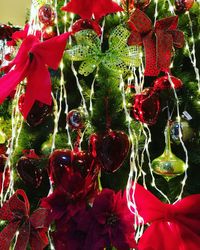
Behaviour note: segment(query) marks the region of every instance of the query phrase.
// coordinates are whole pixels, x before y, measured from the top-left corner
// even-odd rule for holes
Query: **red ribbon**
[[[150,222],[150,226],[146,230],[139,241],[138,250],[190,250],[200,250],[200,194],[192,195],[182,199],[174,204],[164,204],[152,194],[137,183],[135,193],[135,200],[138,212],[143,218],[145,224]]]
[[[184,36],[183,32],[177,29],[178,23],[178,16],[174,16],[165,18],[155,22],[155,27],[153,27],[150,19],[146,16],[144,12],[136,9],[131,16],[129,22],[128,22],[133,32],[130,39],[130,45],[138,45],[143,43],[145,51],[145,76],[157,76],[160,71],[169,72],[169,68],[171,60],[172,50],[173,46],[179,48],[181,48],[184,44]]]
[[[17,190],[13,196],[6,202],[0,210],[0,219],[9,221],[9,223],[0,233],[0,249],[5,250],[9,250],[12,241],[18,230],[19,234],[15,246],[15,250],[26,250],[29,243],[32,250],[41,250],[45,248],[48,244],[48,239],[46,235],[48,228],[47,218],[48,214],[47,210],[43,208],[40,208],[33,212],[33,214],[29,217],[30,207],[29,202],[27,196],[23,190]],[[21,199],[17,198],[20,196]]]
[[[23,113],[24,118],[26,119],[27,115],[35,101],[37,100],[48,105],[51,105],[51,82],[50,75],[48,71],[48,67],[49,67],[55,70],[58,68],[61,59],[66,45],[66,42],[70,34],[71,33],[65,33],[61,35],[56,37],[54,37],[44,42],[40,42],[38,38],[32,35],[27,36],[22,43],[17,55],[14,60],[10,63],[9,68],[16,66],[8,73],[0,79],[0,102],[1,104],[4,100],[16,87],[26,76],[27,82]]]

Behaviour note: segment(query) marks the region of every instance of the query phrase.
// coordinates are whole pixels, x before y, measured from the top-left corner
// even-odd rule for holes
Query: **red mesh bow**
[[[162,71],[169,72],[169,68],[171,60],[171,55],[173,46],[179,48],[181,48],[184,44],[184,37],[183,32],[177,29],[178,21],[178,16],[174,16],[165,18],[158,21],[156,21],[155,27],[152,27],[152,23],[150,19],[146,16],[144,12],[143,12],[138,9],[136,9],[130,18],[129,23],[130,26],[133,31],[130,40],[131,45],[135,45],[143,43],[145,51],[145,76],[157,76],[161,70]]]
[[[46,209],[40,208],[33,212],[33,214],[29,217],[30,208],[28,198],[23,190],[17,190],[13,196],[6,202],[5,202],[3,206],[0,210],[0,220],[6,220],[10,222],[0,233],[0,249],[5,250],[9,250],[12,241],[17,232],[19,233],[15,246],[14,250],[26,250],[29,243],[32,250],[42,250],[48,243],[48,239],[46,235],[46,232],[48,228],[47,217],[48,214]]]
[[[26,37],[22,43],[17,55],[14,60],[10,63],[9,67],[12,68],[9,73],[8,73],[0,79],[0,102],[1,104],[4,100],[16,87],[26,76],[27,79],[27,84],[25,97],[24,104],[23,115],[25,119],[27,115],[35,101],[36,100],[51,106],[51,82],[50,75],[48,71],[48,66],[53,69],[56,70],[58,67],[64,51],[66,44],[68,38],[70,33],[65,33],[61,35],[48,40],[41,43],[36,36],[30,35]]]
[[[155,197],[155,196],[138,184],[137,183],[135,193],[135,200],[136,204],[139,214],[143,217],[145,224],[150,222],[150,226],[148,227],[139,241],[138,250],[190,250],[199,250],[200,244],[200,194],[192,195],[185,198],[179,201],[172,205],[163,203]]]

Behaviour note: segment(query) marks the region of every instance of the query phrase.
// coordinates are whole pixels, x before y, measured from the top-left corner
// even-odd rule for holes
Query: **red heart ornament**
[[[61,180],[63,175],[67,173],[68,174],[70,175],[76,173],[74,172],[79,172],[84,179],[92,169],[90,168],[95,167],[93,163],[93,159],[89,153],[84,151],[77,151],[79,152],[72,151],[68,149],[57,149],[50,155],[49,162],[49,174],[51,181],[56,184],[55,185],[59,184]]]
[[[103,170],[109,173],[112,173],[119,169],[122,165],[128,153],[129,149],[129,141],[128,137],[124,132],[120,131],[114,131],[110,130],[102,134],[95,134],[91,135],[90,140],[90,145],[92,153],[92,156],[98,160]]]

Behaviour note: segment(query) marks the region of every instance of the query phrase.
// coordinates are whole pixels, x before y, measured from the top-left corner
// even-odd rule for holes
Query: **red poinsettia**
[[[63,7],[61,9],[68,12],[72,12],[79,15],[81,18],[85,19],[89,19],[93,17],[98,21],[100,18],[111,13],[114,13],[119,11],[123,11],[123,9],[116,3],[111,0],[97,0],[99,1],[93,0],[83,0],[85,1],[79,0],[72,0]]]
[[[93,207],[87,215],[81,217],[79,228],[85,227],[87,234],[84,249],[91,250],[101,250],[106,247],[113,246],[119,250],[128,250],[132,248],[136,247],[136,243],[134,239],[134,229],[133,225],[134,221],[134,216],[129,210],[127,206],[126,196],[120,192],[116,193],[112,190],[108,189],[104,189],[96,198],[94,201]]]
[[[57,224],[57,229],[52,235],[55,247],[56,250],[83,250],[83,246],[84,246],[87,233],[83,231],[79,224],[80,219],[85,216],[85,208],[75,214],[71,219],[67,221],[63,220],[63,226],[59,224]],[[87,220],[88,223],[91,220]]]
[[[10,223],[0,232],[0,249],[5,250],[9,250],[14,236],[18,233],[17,240],[15,246],[15,250],[26,250],[29,244],[32,250],[41,250],[45,248],[48,243],[48,239],[46,235],[48,228],[48,224],[47,220],[48,216],[48,212],[45,208],[40,208],[35,211],[30,216],[30,207],[28,199],[24,191],[22,190],[17,190],[13,196],[6,202],[4,204],[0,210],[0,220],[5,220]]]
[[[56,220],[60,228],[63,221],[67,222],[75,213],[81,209],[86,207],[87,201],[91,199],[96,193],[97,187],[96,174],[93,176],[89,175],[84,178],[79,172],[74,172],[69,170],[69,171],[63,174],[60,183],[49,197],[43,199],[41,205],[43,207],[47,208],[51,210],[51,220]]]

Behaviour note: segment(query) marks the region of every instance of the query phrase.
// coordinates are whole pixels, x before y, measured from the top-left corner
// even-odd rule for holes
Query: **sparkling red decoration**
[[[41,185],[43,178],[45,174],[45,170],[43,170],[38,166],[39,164],[39,160],[38,162],[39,157],[35,154],[34,150],[29,151],[29,149],[26,153],[26,155],[21,157],[18,161],[16,166],[18,174],[25,184],[33,188],[37,188],[36,189]]]
[[[29,126],[34,127],[42,123],[47,116],[51,114],[52,110],[52,106],[47,105],[39,101],[35,101],[34,105],[32,107],[27,116],[26,121]],[[25,94],[22,94],[19,99],[18,106],[21,113],[23,114],[24,104]]]
[[[0,233],[0,249],[7,250],[11,248],[13,242],[12,242],[16,235],[17,234],[16,240],[14,246],[15,244],[15,249],[25,250],[29,248],[28,245],[29,245],[31,250],[41,250],[45,248],[48,244],[48,238],[46,234],[48,230],[49,223],[48,222],[48,212],[45,208],[40,208],[36,210],[30,215],[30,205],[27,196],[23,190],[19,189],[15,193],[8,201],[6,201],[0,209],[0,220],[7,221],[9,222],[4,229]]]
[[[114,131],[110,130],[102,134],[92,134],[90,138],[90,144],[92,156],[98,160],[103,170],[109,173],[112,173],[118,170],[122,165],[129,151],[129,139],[127,135],[123,132],[121,131]]]
[[[180,79],[173,76],[163,76],[159,78],[154,81],[154,84],[153,89],[156,91],[160,91],[165,89],[169,89],[173,88],[178,89],[182,87],[183,85],[182,81]],[[173,86],[172,88],[171,84],[169,80],[169,77],[173,84]]]
[[[79,15],[82,19],[92,19],[90,18],[94,17],[96,21],[97,21],[102,18],[102,17],[111,13],[114,13],[119,11],[123,11],[123,10],[118,4],[111,0],[98,0],[98,2],[95,0],[84,0],[84,2],[81,0],[71,0],[69,3],[61,8],[61,10],[74,13]]]
[[[71,30],[72,34],[74,34],[79,31],[87,29],[91,29],[95,31],[98,36],[100,36],[102,32],[101,30],[101,26],[94,20],[88,19],[80,19],[76,21],[72,26]]]
[[[51,181],[57,185],[61,182],[60,181],[64,175],[71,175],[77,172],[83,177],[85,178],[89,173],[90,172],[92,173],[94,166],[94,161],[90,154],[84,151],[79,151],[77,152],[66,149],[60,150],[58,149],[53,152],[50,156],[49,161],[49,173]]]
[[[67,116],[67,121],[70,127],[74,130],[78,130],[83,128],[85,124],[85,117],[84,112],[77,110],[74,109],[70,111]]]
[[[41,6],[38,11],[38,15],[39,21],[43,24],[47,26],[49,25],[53,25],[54,23],[55,17],[55,13],[51,5],[47,4],[45,4]]]
[[[179,13],[189,11],[192,7],[194,3],[194,0],[175,0],[175,5],[177,12],[181,12]]]
[[[166,72],[170,72],[170,67],[172,52],[173,47],[179,48],[183,47],[184,43],[184,35],[182,31],[178,30],[178,16],[173,16],[161,19],[156,21],[155,27],[152,26],[152,22],[150,18],[142,11],[137,8],[132,14],[128,22],[128,23],[134,34],[129,40],[129,44],[133,45],[137,45],[143,43],[145,52],[145,70],[144,74],[147,76],[157,76],[161,71]]]
[[[154,92],[155,91],[151,88],[145,88],[140,94],[136,94],[134,97],[133,111],[133,115],[135,119],[143,123],[145,123],[149,125],[152,125],[156,123],[160,110],[160,103],[158,94]]]

